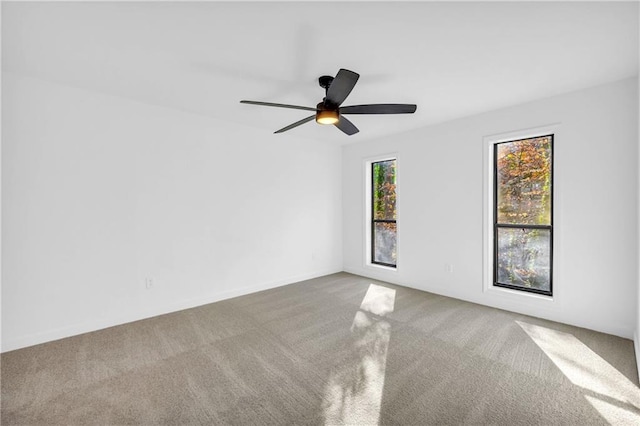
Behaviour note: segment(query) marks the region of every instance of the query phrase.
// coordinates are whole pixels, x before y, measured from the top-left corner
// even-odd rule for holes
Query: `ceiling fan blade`
[[[346,134],[350,136],[354,134],[359,132],[359,129],[350,121],[345,117],[340,117],[338,122],[334,124],[339,129]]]
[[[358,105],[342,107],[339,110],[341,114],[397,114],[414,113],[418,107],[413,104],[369,104],[367,105]]]
[[[303,124],[313,120],[316,117],[315,114],[310,116],[296,122],[274,132],[275,133],[281,133],[290,130]]]
[[[340,69],[336,76],[331,83],[327,91],[325,102],[327,104],[338,106],[342,104],[354,87],[360,75],[347,69]]]
[[[240,103],[255,105],[266,106],[285,108],[312,111],[316,111],[316,108],[301,106],[284,104],[264,102],[257,101],[241,100]]]

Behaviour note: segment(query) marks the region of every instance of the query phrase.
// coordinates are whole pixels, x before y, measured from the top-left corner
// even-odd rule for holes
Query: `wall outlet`
[[[148,290],[153,288],[154,286],[154,282],[152,278],[146,278],[145,281],[145,288],[148,289]]]
[[[452,264],[446,263],[445,266],[445,271],[449,273],[453,273],[453,266]]]

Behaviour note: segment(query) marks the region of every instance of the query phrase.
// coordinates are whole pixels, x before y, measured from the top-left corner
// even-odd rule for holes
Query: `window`
[[[397,261],[397,234],[396,211],[396,158],[371,163],[371,263],[395,268]]]
[[[493,144],[493,163],[494,189],[493,203],[494,237],[493,285],[518,290],[552,296],[553,204],[553,176],[552,172],[553,150],[553,135],[542,136]]]

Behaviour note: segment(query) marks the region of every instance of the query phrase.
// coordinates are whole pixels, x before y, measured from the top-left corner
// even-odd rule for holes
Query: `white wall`
[[[336,144],[298,139],[293,135],[270,136],[268,131],[221,122],[213,119],[7,73],[3,74],[2,230],[2,351],[9,350],[96,329],[342,270],[341,235],[341,148]],[[153,288],[146,289],[145,278],[153,279]]]
[[[638,214],[637,218],[638,228],[637,242],[638,246],[638,256],[636,260],[637,272],[636,307],[636,324],[634,338],[634,344],[636,359],[638,374],[640,378],[640,296],[640,171],[638,174]],[[638,111],[639,115],[638,120],[638,165],[640,168],[640,74],[638,80]],[[638,11],[639,19],[640,21],[640,8]],[[640,26],[638,34],[640,40]]]
[[[638,257],[636,260],[638,271],[637,281],[636,312],[636,325],[634,339],[634,344],[636,359],[638,374],[640,378],[640,297],[640,171],[638,177],[638,214],[637,218],[638,226]],[[639,112],[638,125],[638,164],[640,168],[640,75],[638,78],[638,108]],[[638,35],[640,40],[640,26]],[[640,18],[640,8],[638,12]]]
[[[630,338],[636,327],[638,243],[638,176],[638,79],[633,78],[614,83],[421,129],[378,140],[345,146],[343,150],[343,239],[344,267],[347,271],[466,300],[559,321]],[[555,137],[554,288],[553,302],[526,294],[483,290],[483,176],[483,137],[548,125],[559,123]],[[398,153],[398,271],[388,271],[365,265],[363,234],[365,228],[363,162],[365,158],[390,153]],[[445,264],[453,265],[453,273],[446,272]]]
[[[344,270],[467,300],[629,337],[640,327],[637,311],[638,295],[638,80],[629,80],[438,125],[384,139],[343,146],[299,139],[292,135],[268,136],[266,131],[5,73],[3,77],[2,178],[2,351],[9,350],[336,271]],[[523,299],[482,291],[483,136],[560,122],[555,149],[556,227],[555,301],[542,307]],[[389,272],[364,266],[363,158],[391,153],[399,155],[399,271]],[[147,290],[143,283],[147,277],[154,279],[154,288]],[[445,263],[453,264],[453,273],[445,272]]]

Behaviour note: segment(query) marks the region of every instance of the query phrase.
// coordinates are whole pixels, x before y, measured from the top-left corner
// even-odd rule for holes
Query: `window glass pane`
[[[505,143],[497,144],[496,162],[497,196],[497,223],[551,225],[551,137],[545,137],[535,138]]]
[[[506,284],[527,288],[550,291],[550,277],[551,231],[545,229],[498,228],[498,248],[497,283]]]
[[[389,160],[387,161],[377,162],[372,164],[373,183],[373,219],[396,220],[396,160]]]
[[[395,265],[396,263],[396,246],[397,240],[396,223],[374,223],[374,245],[373,262],[377,262]]]

